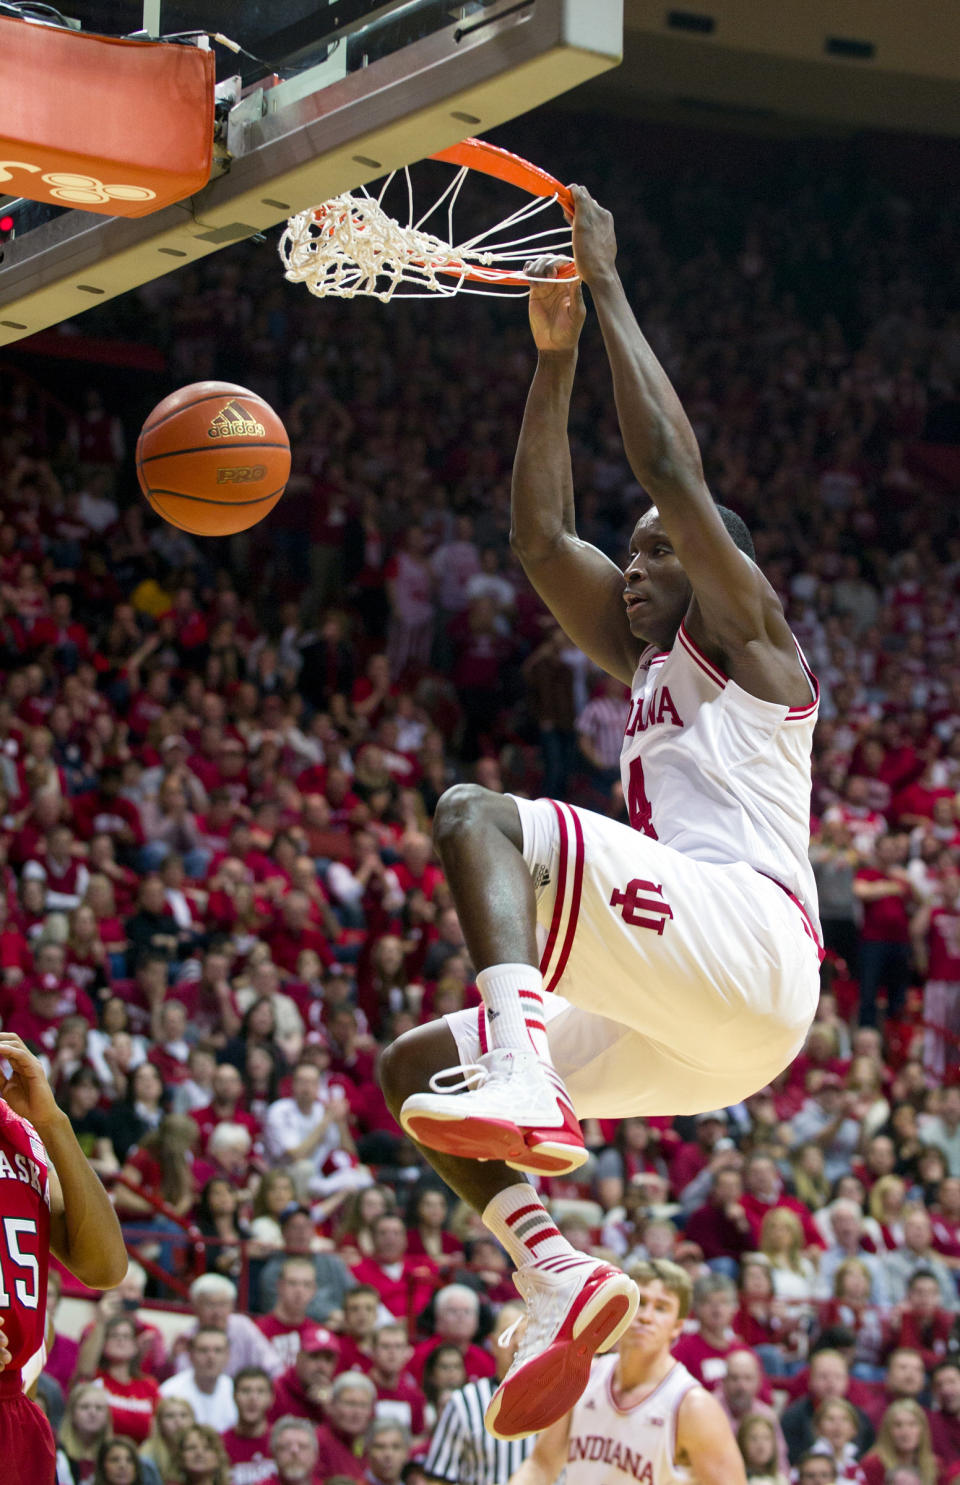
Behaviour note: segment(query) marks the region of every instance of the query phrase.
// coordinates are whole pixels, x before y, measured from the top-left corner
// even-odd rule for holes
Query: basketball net
[[[454,296],[463,290],[496,295],[525,293],[532,279],[523,271],[523,264],[538,255],[572,255],[571,227],[567,223],[516,236],[517,230],[558,202],[558,194],[535,197],[486,230],[457,245],[453,223],[454,211],[462,187],[471,170],[463,165],[435,202],[416,219],[409,166],[388,176],[378,195],[372,196],[364,188],[337,196],[317,208],[305,210],[290,219],[278,245],[288,281],[305,284],[315,296],[349,298],[364,294],[388,303],[397,293],[404,297]],[[382,202],[391,184],[400,173],[406,179],[407,224],[389,215]],[[424,224],[445,206],[447,222],[447,240],[425,229]]]

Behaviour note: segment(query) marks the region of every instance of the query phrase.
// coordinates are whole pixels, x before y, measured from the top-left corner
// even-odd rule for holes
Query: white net
[[[387,213],[382,200],[398,173],[391,174],[376,197],[362,188],[356,193],[346,193],[290,219],[278,246],[288,281],[305,284],[315,296],[349,298],[364,294],[388,302],[396,293],[408,297],[452,296],[466,289],[483,293],[524,293],[530,281],[522,266],[532,258],[546,254],[572,257],[571,229],[567,223],[516,236],[517,229],[558,202],[556,196],[530,198],[519,209],[462,243],[455,243],[453,213],[463,182],[471,172],[463,166],[432,206],[415,221],[412,181],[408,167],[402,173],[407,185],[407,221],[405,225]],[[424,224],[444,205],[447,218],[447,240],[425,229]]]

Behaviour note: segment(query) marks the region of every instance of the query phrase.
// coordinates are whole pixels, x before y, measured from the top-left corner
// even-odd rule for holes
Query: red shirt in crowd
[[[107,1394],[114,1433],[129,1437],[138,1447],[146,1442],[160,1395],[158,1382],[151,1376],[132,1377],[129,1382],[119,1382],[101,1370],[94,1384],[102,1387]]]
[[[884,1328],[884,1355],[900,1347],[915,1350],[922,1356],[925,1369],[929,1372],[947,1354],[948,1342],[952,1333],[955,1319],[952,1313],[938,1308],[933,1314],[926,1318],[919,1316],[908,1310],[889,1319]]]
[[[265,1485],[279,1478],[278,1468],[269,1451],[270,1428],[261,1435],[251,1436],[241,1435],[232,1427],[220,1435],[231,1465],[230,1480],[232,1485]]]
[[[358,1284],[369,1284],[377,1290],[385,1307],[399,1319],[406,1320],[419,1314],[426,1306],[439,1283],[439,1271],[431,1259],[424,1256],[413,1257],[407,1254],[399,1262],[383,1267],[373,1258],[364,1258],[351,1269]]]
[[[945,1462],[950,1472],[960,1464],[960,1415],[951,1415],[935,1409],[928,1414],[931,1433],[931,1442],[935,1454]]]
[[[403,1372],[392,1387],[378,1382],[375,1374],[369,1377],[376,1387],[378,1404],[388,1403],[390,1407],[377,1407],[377,1417],[395,1419],[403,1424],[415,1438],[425,1433],[425,1396],[410,1373]]]
[[[274,1401],[268,1416],[271,1422],[275,1422],[280,1418],[287,1415],[305,1418],[319,1426],[324,1422],[325,1414],[322,1404],[313,1400],[308,1396],[303,1384],[296,1372],[294,1364],[290,1366],[274,1380]]]
[[[366,1472],[366,1458],[362,1452],[356,1452],[357,1441],[324,1423],[317,1430],[318,1446],[317,1475],[321,1481],[335,1475],[344,1475],[363,1482]]]
[[[145,837],[138,809],[132,801],[121,795],[105,799],[97,789],[74,798],[74,815],[77,832],[85,841],[97,834],[115,835],[129,828],[136,844],[142,845]]]
[[[863,917],[860,932],[861,939],[868,942],[909,943],[910,939],[907,903],[913,896],[905,880],[902,884],[902,892],[862,902]],[[869,882],[896,881],[900,879],[878,868],[867,866],[857,870],[854,880]]]
[[[930,917],[928,936],[928,950],[929,954],[928,975],[931,980],[960,984],[960,910],[955,906],[944,906],[933,907]]]
[[[273,962],[281,969],[292,975],[296,972],[299,955],[306,949],[316,951],[324,967],[329,967],[335,960],[325,935],[319,929],[307,927],[296,933],[281,922],[267,933],[266,941],[270,949]]]
[[[300,1349],[300,1339],[304,1331],[316,1329],[316,1322],[308,1318],[296,1325],[281,1320],[272,1313],[252,1317],[259,1328],[271,1343],[286,1366],[293,1366]],[[341,1338],[341,1352],[343,1342]]]
[[[782,1192],[772,1202],[765,1202],[751,1193],[745,1192],[739,1200],[750,1222],[753,1232],[755,1250],[760,1248],[760,1231],[763,1219],[767,1212],[775,1207],[788,1209],[797,1215],[802,1225],[805,1245],[822,1249],[826,1246],[809,1210],[801,1201]]]
[[[720,1347],[713,1346],[698,1333],[694,1332],[681,1335],[672,1348],[672,1353],[708,1391],[718,1391],[728,1368],[726,1359],[733,1351],[747,1349],[741,1336],[731,1333],[727,1341]],[[763,1402],[772,1403],[771,1385],[763,1372],[762,1362],[756,1357],[763,1379],[758,1395]]]
[[[496,1370],[494,1359],[490,1353],[475,1345],[471,1344],[460,1348],[464,1361],[468,1381],[476,1381],[484,1377],[494,1377]],[[418,1344],[415,1348],[409,1364],[409,1370],[418,1383],[422,1383],[424,1369],[427,1359],[438,1346],[445,1343],[441,1336],[435,1336]]]

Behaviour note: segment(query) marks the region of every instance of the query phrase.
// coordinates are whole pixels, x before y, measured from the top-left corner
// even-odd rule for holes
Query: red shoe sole
[[[548,1427],[569,1412],[585,1389],[594,1356],[603,1350],[609,1350],[626,1330],[636,1309],[636,1301],[625,1287],[605,1298],[601,1295],[594,1296],[594,1307],[578,1335],[559,1339],[513,1374],[495,1393],[485,1415],[486,1429],[495,1437],[505,1440],[519,1439]],[[566,1324],[575,1331],[577,1316],[571,1316]],[[581,1309],[592,1309],[590,1299]]]
[[[401,1114],[401,1124],[409,1136],[427,1148],[467,1159],[504,1161],[516,1170],[552,1175],[566,1174],[579,1168],[589,1159],[589,1153],[584,1146],[540,1138],[531,1148],[526,1142],[524,1131],[510,1121],[459,1117],[452,1114],[445,1118],[414,1112],[408,1115]]]

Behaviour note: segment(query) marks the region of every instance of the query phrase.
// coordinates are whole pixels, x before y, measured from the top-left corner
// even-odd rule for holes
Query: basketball
[[[203,536],[227,536],[247,529],[265,517],[281,497],[289,474],[291,460],[289,438],[281,419],[261,397],[245,388],[225,382],[205,381],[188,385],[166,397],[153,410],[141,429],[136,451],[136,468],[141,489],[155,512],[179,529]]]

